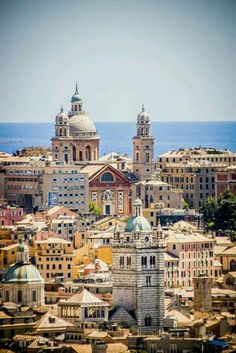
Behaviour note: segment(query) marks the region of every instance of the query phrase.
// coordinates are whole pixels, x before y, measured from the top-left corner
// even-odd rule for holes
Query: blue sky
[[[236,120],[236,72],[235,68],[236,56],[236,0],[162,0],[147,0],[143,1],[135,0],[66,0],[0,0],[0,40],[1,44],[0,61],[0,122],[53,122],[62,103],[66,111],[70,109],[70,98],[74,91],[76,81],[78,81],[79,90],[84,102],[84,107],[94,121],[134,121],[143,103],[153,121],[171,121],[186,120],[195,121]]]

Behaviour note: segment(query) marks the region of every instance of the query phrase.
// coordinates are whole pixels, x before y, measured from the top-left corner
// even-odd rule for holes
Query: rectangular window
[[[22,291],[20,290],[18,290],[18,302],[22,302]]]
[[[151,286],[151,276],[146,276],[146,286]]]
[[[36,290],[33,290],[32,293],[32,301],[35,302],[36,302]]]

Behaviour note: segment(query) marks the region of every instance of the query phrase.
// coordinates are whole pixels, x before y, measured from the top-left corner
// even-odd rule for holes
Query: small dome
[[[8,283],[32,283],[30,282],[37,283],[44,283],[44,281],[40,274],[38,270],[34,265],[30,264],[23,264],[16,263],[14,266],[10,267],[3,278],[2,282],[3,284]]]
[[[71,135],[80,133],[81,132],[87,132],[96,133],[97,131],[94,123],[93,122],[85,112],[82,112],[72,116],[69,120],[70,132]]]
[[[138,115],[138,120],[141,121],[143,120],[147,122],[148,120],[149,122],[149,115],[145,110],[144,105],[142,106],[142,110]]]
[[[139,217],[132,216],[128,221],[125,227],[125,232],[131,232],[138,231],[151,232],[151,227],[149,223],[146,218],[142,216],[137,216]]]
[[[79,97],[79,95],[78,94],[74,94],[71,99],[71,103],[73,103],[78,102],[83,100]]]
[[[78,89],[78,85],[76,82],[76,89],[74,94],[71,99],[71,103],[79,102],[82,101],[82,100],[79,95]]]
[[[67,123],[69,118],[68,117],[65,113],[64,114],[63,108],[62,106],[59,114],[58,112],[58,115],[56,117],[56,124],[65,124]]]
[[[136,198],[133,203],[133,206],[142,206],[142,201],[138,198]]]

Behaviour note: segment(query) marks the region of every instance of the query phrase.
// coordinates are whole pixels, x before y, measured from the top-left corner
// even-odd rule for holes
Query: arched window
[[[150,315],[146,315],[148,316],[145,316],[144,323],[145,321],[145,326],[152,326],[152,319]]]
[[[153,267],[154,269],[155,265],[155,256],[150,256],[150,263],[151,267]]]
[[[76,161],[76,148],[74,145],[72,148],[72,157],[73,161]]]
[[[232,271],[236,271],[236,261],[235,260],[231,260],[230,263],[230,270]]]
[[[127,259],[127,267],[130,267],[131,265],[131,256],[128,256]]]
[[[101,182],[112,182],[114,181],[114,177],[113,176],[110,172],[106,172],[102,174],[101,178]]]
[[[88,146],[86,148],[86,160],[90,161],[91,159],[91,148],[92,147]]]
[[[141,261],[142,266],[145,267],[147,266],[147,257],[146,256],[142,256]]]

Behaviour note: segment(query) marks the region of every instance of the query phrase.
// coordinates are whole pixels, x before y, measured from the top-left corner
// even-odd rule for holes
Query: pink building
[[[17,207],[2,206],[4,205],[0,206],[0,226],[10,226],[20,221],[24,218],[24,213],[23,208]]]
[[[215,277],[214,264],[214,246],[215,240],[211,238],[206,237],[190,226],[190,228],[181,229],[181,227],[174,229],[173,227],[167,231],[166,238],[166,242],[165,265],[166,269],[165,274],[165,281],[166,287],[193,287],[193,277],[198,276],[203,273],[213,278]]]

